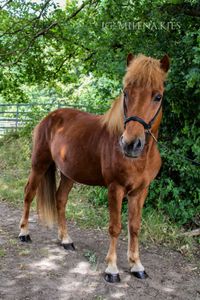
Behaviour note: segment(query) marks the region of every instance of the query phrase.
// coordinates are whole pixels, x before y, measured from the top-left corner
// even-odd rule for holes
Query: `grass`
[[[0,167],[1,171],[0,178],[0,184],[1,188],[0,193],[0,200],[6,200],[19,207],[23,207],[23,192],[30,168],[31,144],[31,139],[27,139],[26,137],[19,137],[15,135],[9,135],[0,140]],[[74,221],[80,226],[86,228],[99,228],[107,230],[109,217],[106,201],[106,191],[100,188],[89,187],[77,185],[72,190],[69,196],[67,211],[67,218]],[[161,212],[147,208],[143,210],[143,215],[142,228],[140,238],[141,241],[146,243],[161,244],[167,245],[176,249],[186,249],[188,253],[191,253],[193,242],[193,238],[181,237],[179,228],[174,224]],[[127,228],[127,222],[126,203],[124,203],[122,218],[123,228],[124,233],[126,234]]]
[[[30,162],[31,150],[26,138],[19,138],[15,135],[7,135],[5,139],[0,139],[0,168],[1,172],[0,177],[0,182],[1,190],[0,199],[6,199],[16,205],[21,205],[22,203],[24,186],[26,182],[30,166]]]
[[[88,250],[84,252],[84,256],[89,262],[93,267],[96,267],[97,263],[97,257],[95,253],[89,250]]]
[[[27,249],[23,250],[18,253],[20,256],[28,256],[29,255],[31,251]]]
[[[106,207],[105,206],[101,207],[97,207],[93,205],[88,201],[87,197],[89,188],[78,185],[74,187],[70,193],[69,198],[66,215],[68,219],[72,220],[78,223],[78,225],[83,227],[86,228],[99,228],[103,229],[107,228],[108,220],[109,219],[108,215],[108,211]]]
[[[6,254],[5,250],[4,249],[0,249],[0,257],[4,257]]]
[[[163,215],[163,213],[156,210],[150,209],[144,209],[143,220],[142,219],[141,240],[144,242],[149,241],[153,244],[161,244],[167,246],[169,246],[177,250],[180,250],[182,246],[183,247],[187,247],[188,249],[187,254],[191,254],[191,253],[193,241],[192,239],[181,235],[181,230],[177,225],[172,223],[167,217]]]

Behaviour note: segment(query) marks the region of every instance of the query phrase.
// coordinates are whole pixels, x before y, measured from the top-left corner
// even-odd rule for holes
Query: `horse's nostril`
[[[124,139],[122,135],[120,139],[120,144],[124,152],[127,156],[131,156],[134,157],[138,156],[141,152],[144,146],[144,142],[143,139],[139,138],[137,138],[133,140],[129,143],[127,143]]]
[[[138,139],[135,144],[137,145],[135,145],[137,149],[138,148],[141,148],[142,144],[140,139]]]
[[[141,150],[143,147],[143,141],[139,138],[138,138],[134,141],[133,145],[133,149],[137,151],[137,150]]]

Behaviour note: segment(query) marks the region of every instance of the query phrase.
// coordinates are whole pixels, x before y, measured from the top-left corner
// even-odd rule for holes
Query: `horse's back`
[[[52,112],[45,118],[41,122],[38,126],[37,131],[38,140],[43,138],[43,145],[40,143],[46,150],[47,146],[51,154],[52,159],[63,174],[78,182],[93,185],[104,185],[104,181],[102,176],[101,163],[101,154],[103,135],[105,134],[100,121],[100,116],[93,115],[79,110],[65,108],[63,109],[59,109]]]

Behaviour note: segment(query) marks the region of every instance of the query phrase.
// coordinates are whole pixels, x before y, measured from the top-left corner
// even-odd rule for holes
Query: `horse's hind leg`
[[[19,239],[23,242],[29,242],[31,241],[28,228],[28,220],[29,216],[30,208],[31,203],[35,196],[37,188],[40,182],[42,175],[43,177],[43,171],[41,175],[41,173],[36,171],[32,169],[27,183],[25,187],[24,201],[24,205],[23,214],[20,223],[20,230]]]
[[[75,250],[75,248],[73,242],[68,233],[68,232],[65,215],[65,210],[68,198],[68,195],[73,185],[73,181],[66,177],[61,173],[61,178],[59,187],[56,194],[56,198],[58,217],[58,237],[61,242],[61,245],[67,250]]]

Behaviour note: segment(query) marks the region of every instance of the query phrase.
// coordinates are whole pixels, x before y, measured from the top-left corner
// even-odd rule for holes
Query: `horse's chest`
[[[136,160],[123,158],[123,159],[117,158],[114,163],[110,164],[106,169],[108,171],[106,175],[108,184],[114,181],[125,187],[126,187],[127,191],[138,189],[146,188],[150,184],[157,174],[159,170],[161,165],[161,161],[159,152],[157,150],[150,154],[152,154],[145,158]]]

